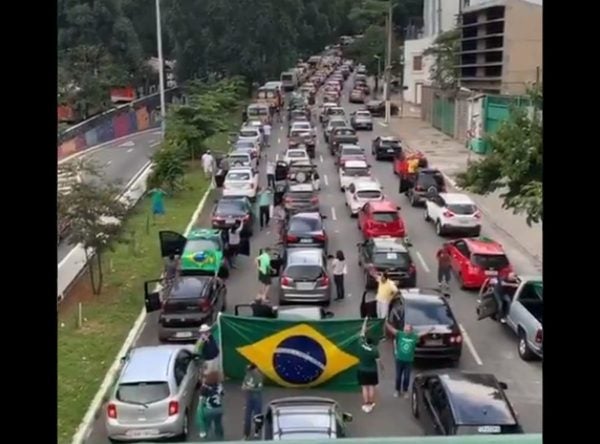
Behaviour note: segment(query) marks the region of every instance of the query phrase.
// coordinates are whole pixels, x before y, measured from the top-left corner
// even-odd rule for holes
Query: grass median
[[[124,231],[134,239],[133,243],[116,245],[115,251],[105,253],[103,262],[105,273],[102,293],[96,297],[92,295],[88,276],[84,275],[72,288],[59,309],[58,344],[58,443],[66,443],[70,441],[139,313],[143,305],[143,281],[158,277],[163,268],[159,250],[158,231],[167,229],[183,233],[208,185],[202,174],[199,162],[195,162],[189,169],[185,179],[185,189],[173,197],[165,197],[166,216],[156,220],[156,225],[152,225],[150,199],[145,199],[138,204],[124,224]],[[227,120],[229,129],[210,138],[205,142],[209,148],[217,152],[229,151],[228,132],[239,128],[241,113],[236,111]],[[81,303],[83,323],[78,327],[78,316],[79,303]]]

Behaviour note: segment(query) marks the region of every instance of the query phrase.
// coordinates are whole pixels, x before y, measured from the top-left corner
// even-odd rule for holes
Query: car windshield
[[[287,194],[286,197],[292,200],[306,200],[311,199],[314,195],[314,193],[309,191],[292,191]]]
[[[118,400],[123,402],[143,405],[160,401],[167,398],[170,394],[168,383],[161,381],[155,382],[145,382],[120,384],[117,390],[116,396]]]
[[[294,280],[315,280],[321,277],[323,273],[323,271],[321,267],[317,265],[312,265],[291,265],[287,267],[284,273],[286,276]]]
[[[381,142],[381,146],[386,147],[392,147],[390,148],[400,147],[400,143],[398,141],[386,140],[382,140]]]
[[[451,315],[450,308],[441,303],[420,302],[412,301],[406,304],[405,315],[405,322],[411,325],[416,326],[443,325],[453,326],[455,323]]]
[[[372,219],[377,222],[381,222],[388,223],[393,222],[399,219],[398,213],[394,212],[374,212],[372,215]]]
[[[247,172],[230,171],[227,175],[227,180],[236,181],[249,181],[250,179],[250,174]]]
[[[345,176],[356,177],[366,177],[370,175],[368,167],[344,167],[343,172]]]
[[[306,218],[296,217],[291,220],[289,227],[289,232],[295,232],[300,233],[318,231],[322,230],[322,221],[318,218]]]
[[[359,199],[376,199],[381,197],[382,195],[381,191],[377,190],[361,190],[363,191],[358,191],[356,194]]]
[[[238,134],[242,137],[246,137],[248,138],[253,137],[257,137],[257,132],[253,130],[243,130]]]
[[[241,164],[246,163],[250,163],[250,158],[246,155],[233,155],[229,157],[230,164],[234,165],[238,163]]]
[[[457,215],[469,215],[474,213],[478,210],[477,209],[474,205],[470,204],[450,204],[446,206],[448,210]]]
[[[252,108],[248,109],[248,113],[247,111],[248,116],[264,116],[268,115],[268,111],[267,108],[260,108],[256,107],[258,108]]]
[[[337,136],[355,136],[356,134],[354,130],[350,129],[339,129],[341,130],[337,130],[335,134]]]
[[[360,148],[357,148],[353,147],[351,148],[342,148],[341,155],[341,156],[356,155],[364,155],[364,151]]]
[[[507,258],[504,254],[474,254],[472,257],[473,264],[486,269],[501,269],[509,265],[509,262]]]
[[[219,248],[217,241],[209,239],[197,239],[195,240],[190,240],[186,243],[185,248],[186,251],[197,252],[204,251],[215,250]]]
[[[304,131],[304,132],[312,130],[311,129],[310,124],[305,124],[299,123],[301,124],[294,124],[292,131]],[[304,115],[303,117],[305,117]]]
[[[356,117],[361,118],[370,118],[371,116],[372,115],[368,112],[357,112],[356,115]]]
[[[336,108],[332,108],[330,111],[330,114],[333,115],[344,115],[345,113],[343,109]]]
[[[247,212],[245,205],[242,201],[222,201],[217,204],[215,211],[215,215],[241,215]]]
[[[254,143],[249,141],[240,141],[235,144],[236,149],[250,149],[254,147]]]
[[[421,187],[428,188],[434,186],[434,187],[443,188],[444,186],[444,180],[442,174],[437,172],[433,174],[429,173],[424,173],[420,174],[417,181],[418,185],[423,186]]]
[[[386,266],[402,268],[408,268],[410,264],[410,258],[407,252],[375,252],[373,255],[373,264],[381,266]]]

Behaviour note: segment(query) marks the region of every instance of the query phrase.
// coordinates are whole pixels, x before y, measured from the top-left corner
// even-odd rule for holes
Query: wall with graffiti
[[[57,142],[57,157],[59,161],[73,154],[84,151],[89,148],[115,139],[148,129],[160,126],[160,97],[158,93],[140,99],[111,110],[80,123],[59,134]],[[165,98],[167,103],[180,103],[183,99],[180,88],[174,88],[165,91]]]

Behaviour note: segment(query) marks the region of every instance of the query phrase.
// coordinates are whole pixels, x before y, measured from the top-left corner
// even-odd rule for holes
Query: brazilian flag
[[[359,338],[363,320],[338,320],[334,319],[302,322],[243,317],[220,314],[219,319],[219,334],[221,345],[224,373],[228,378],[243,380],[246,365],[252,361],[271,383],[288,388],[304,388],[320,386],[337,389],[353,389],[357,387],[356,368],[358,361]],[[367,329],[368,335],[376,339],[381,338],[383,333],[383,320],[370,320]]]

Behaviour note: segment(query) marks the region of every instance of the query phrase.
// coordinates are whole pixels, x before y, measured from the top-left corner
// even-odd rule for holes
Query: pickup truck
[[[506,311],[506,325],[518,335],[518,352],[521,359],[528,361],[537,358],[543,358],[543,282],[541,276],[523,276],[518,278],[517,283],[513,286],[503,286],[504,293],[510,297],[509,307]],[[481,288],[478,301],[477,314],[479,320],[489,317],[495,320],[500,321],[499,307],[493,294],[493,286],[488,279]]]

